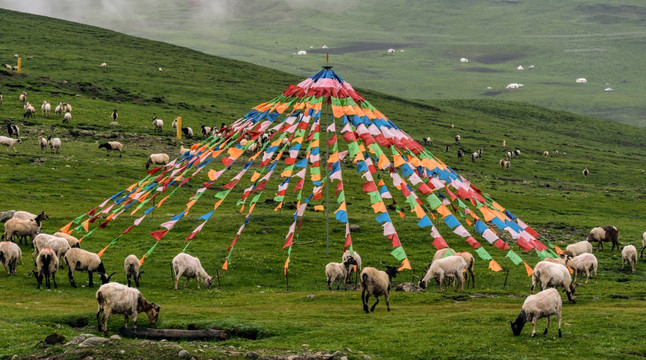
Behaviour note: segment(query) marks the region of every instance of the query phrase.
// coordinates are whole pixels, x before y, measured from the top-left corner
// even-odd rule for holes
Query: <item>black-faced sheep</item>
[[[22,253],[20,247],[16,244],[12,242],[8,241],[2,241],[0,244],[0,261],[4,267],[7,274],[16,274],[16,268],[19,263],[21,263]]]
[[[189,138],[192,138],[193,136],[193,132],[192,128],[188,127],[182,127],[181,130],[183,134]],[[173,123],[172,121],[172,126],[175,131],[177,131],[177,119],[174,119]]]
[[[213,128],[209,126],[206,126],[202,124],[201,127],[201,131],[204,138],[205,138],[211,135],[212,134],[212,130]]]
[[[3,240],[10,240],[15,242],[14,236],[18,238],[22,243],[22,240],[29,236],[30,244],[36,236],[40,231],[41,227],[41,221],[45,216],[44,212],[41,212],[35,219],[31,220],[23,220],[15,217],[15,213],[13,218],[8,220],[5,224],[5,231],[2,236]]]
[[[346,257],[342,263],[331,262],[326,265],[325,270],[327,283],[329,290],[332,290],[331,284],[337,281],[337,290],[339,290],[342,281],[345,289],[345,285],[350,266],[357,264],[353,257]]]
[[[72,248],[67,251],[64,257],[69,269],[68,276],[71,286],[75,288],[77,287],[74,281],[73,275],[74,271],[78,271],[87,272],[89,275],[89,286],[93,288],[93,273],[98,273],[101,279],[102,284],[108,283],[115,272],[106,277],[105,268],[100,258],[97,254],[78,248]]]
[[[7,121],[7,130],[9,137],[14,138],[19,138],[20,136],[19,131],[20,131],[19,127],[12,122],[11,121]]]
[[[50,276],[55,288],[57,288],[55,277],[55,273],[57,272],[59,265],[59,260],[55,253],[52,249],[46,248],[41,250],[36,259],[36,264],[37,270],[36,274],[37,282],[37,287],[39,290],[42,284],[43,276],[45,279],[47,288],[51,289]]]
[[[576,283],[579,270],[580,272],[585,271],[586,275],[586,279],[585,284],[587,284],[589,280],[591,272],[593,273],[595,278],[595,283],[597,283],[597,275],[598,263],[597,259],[593,254],[589,253],[583,253],[572,258],[568,256],[566,262],[567,266],[568,266],[574,270],[574,283]]]
[[[424,145],[430,145],[431,141],[431,138],[429,137],[424,137],[423,139]]]
[[[568,245],[566,248],[564,253],[573,257],[584,253],[592,253],[593,251],[592,244],[586,240],[584,240]]]
[[[467,264],[463,257],[459,256],[448,256],[433,261],[427,271],[423,279],[419,281],[418,286],[423,289],[425,289],[429,280],[434,279],[438,280],[440,287],[440,292],[443,292],[442,285],[446,278],[454,278],[457,280],[456,287],[457,292],[457,287],[461,285],[461,292],[463,291],[465,279],[464,274],[466,270]]]
[[[163,125],[164,123],[162,119],[157,119],[156,116],[153,116],[152,121],[153,128],[155,132],[160,131],[158,132],[162,132]]]
[[[15,219],[28,220],[35,220],[38,216],[38,215],[25,211],[15,211],[13,215],[14,220]],[[42,210],[42,215],[40,219],[41,221],[48,220],[49,220],[49,218],[47,214],[43,211]]]
[[[457,152],[457,157],[459,161],[462,161],[464,157],[465,154],[463,150],[461,149],[460,148]],[[447,152],[448,150],[448,144],[447,146]]]
[[[352,275],[354,272],[358,275],[361,271],[362,269],[362,265],[361,256],[355,251],[351,254],[349,250],[345,250],[342,256],[342,262],[345,262],[348,258],[353,257],[356,263],[356,264],[349,268],[347,279],[347,281],[351,281]]]
[[[37,255],[38,256],[39,252],[46,248],[52,249],[55,252],[58,259],[62,259],[67,251],[71,248],[68,242],[65,238],[55,236],[43,233],[40,233],[34,238],[33,243],[34,250],[32,256],[35,264]]]
[[[560,295],[556,289],[550,288],[533,295],[528,296],[524,302],[520,313],[516,319],[512,322],[510,321],[511,328],[514,335],[519,336],[526,322],[531,321],[533,325],[531,336],[534,337],[536,333],[536,328],[537,320],[546,317],[547,321],[546,327],[543,334],[547,334],[550,322],[550,317],[556,314],[559,328],[558,337],[562,336],[561,328],[562,312],[562,301]]]
[[[116,122],[118,118],[118,116],[117,109],[114,109],[110,116],[110,118],[112,122]]]
[[[151,154],[147,160],[145,165],[146,169],[149,169],[150,165],[164,165],[168,164],[170,160],[168,155],[164,153],[159,153],[155,154]]]
[[[631,266],[633,274],[636,270],[637,256],[637,251],[635,246],[633,245],[628,245],[623,248],[621,252],[622,258],[622,265],[621,269],[623,270],[624,269],[624,265],[627,264]]]
[[[105,337],[108,335],[107,330],[107,323],[109,318],[112,313],[125,315],[125,327],[128,328],[129,317],[132,317],[133,325],[136,330],[137,326],[137,320],[138,314],[144,312],[147,314],[150,324],[154,324],[157,322],[160,310],[160,306],[154,303],[147,301],[138,290],[118,283],[112,282],[101,286],[96,293],[96,298],[98,302],[98,308],[96,316],[97,320],[98,330],[103,332]]]
[[[55,153],[60,153],[61,143],[61,139],[59,138],[52,138],[50,134],[47,138],[47,143],[49,144],[50,148],[50,152],[52,153],[57,152]]]
[[[614,226],[604,226],[602,227],[596,227],[591,230],[587,238],[587,241],[592,242],[598,242],[597,249],[598,252],[600,247],[603,251],[603,242],[612,242],[612,246],[611,251],[613,251],[616,245],[618,251],[620,251],[618,240],[618,229]]]
[[[373,312],[376,306],[379,302],[379,296],[384,296],[388,312],[390,311],[389,302],[389,292],[391,287],[392,279],[398,275],[398,267],[386,266],[386,271],[380,271],[373,267],[367,267],[363,269],[360,275],[361,282],[362,300],[363,308],[366,313]],[[372,307],[369,310],[369,299],[370,295],[374,296],[376,300]]]
[[[126,275],[128,286],[129,288],[131,285],[131,279],[134,279],[135,285],[138,289],[140,276],[143,271],[140,271],[140,261],[135,254],[131,254],[125,258],[124,263],[124,268]]]
[[[117,141],[111,141],[113,142],[108,142],[100,144],[98,148],[100,149],[104,147],[107,151],[106,156],[109,156],[111,151],[113,150],[121,152],[120,153],[120,157],[122,157],[123,146],[124,145]]]
[[[62,108],[64,112],[69,112],[70,114],[72,110],[72,106],[69,103],[65,102],[63,103],[62,104]]]
[[[562,286],[567,294],[568,300],[574,303],[576,302],[574,297],[575,289],[572,283],[572,279],[568,269],[563,265],[551,262],[541,261],[534,268],[532,276],[532,286],[530,292],[532,295],[537,283],[541,283],[541,289],[544,290],[550,287],[557,287]]]
[[[5,145],[8,153],[8,151],[9,147],[13,148],[14,152],[18,152],[17,151],[15,148],[15,144],[18,143],[22,143],[22,140],[20,139],[14,139],[9,137],[1,136],[0,137],[0,145]]]
[[[456,143],[458,143],[460,141],[461,137],[460,135],[455,135],[455,136],[454,138]]]
[[[175,290],[178,290],[178,280],[183,276],[187,278],[184,288],[187,288],[188,281],[192,278],[195,278],[197,283],[197,288],[200,289],[199,279],[203,279],[202,280],[208,289],[212,285],[213,277],[208,275],[203,268],[199,259],[183,252],[174,257],[171,263],[171,267],[175,281]]]

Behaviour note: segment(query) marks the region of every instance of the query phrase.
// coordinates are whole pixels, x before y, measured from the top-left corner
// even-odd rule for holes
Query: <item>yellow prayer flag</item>
[[[315,207],[314,205],[314,210],[317,211],[324,211],[324,206],[322,205],[316,205]]]

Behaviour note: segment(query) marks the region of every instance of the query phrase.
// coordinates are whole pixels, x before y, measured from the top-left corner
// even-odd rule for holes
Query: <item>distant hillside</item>
[[[646,76],[640,60],[644,55],[646,8],[639,0],[606,1],[512,1],[406,1],[368,0],[307,2],[290,0],[227,2],[192,1],[158,1],[152,9],[147,1],[116,2],[104,7],[102,2],[79,3],[66,1],[42,2],[17,2],[2,0],[0,6],[45,14],[88,23],[135,35],[177,44],[220,56],[241,60],[304,76],[324,62],[325,54],[329,52],[332,64],[344,69],[344,75],[353,78],[355,85],[409,98],[430,99],[453,99],[466,98],[520,101],[646,127],[644,98],[646,91],[639,80]],[[524,87],[517,90],[505,89],[508,83],[522,83]],[[588,79],[586,84],[574,83],[580,77]],[[300,50],[307,50],[307,56],[295,55]],[[469,63],[461,63],[460,58],[467,58]],[[526,70],[516,70],[520,64]],[[386,53],[390,47],[395,53]]]

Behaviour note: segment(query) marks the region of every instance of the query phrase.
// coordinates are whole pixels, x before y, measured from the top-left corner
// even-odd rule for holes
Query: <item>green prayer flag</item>
[[[263,194],[258,194],[252,198],[251,203],[252,204],[256,203],[260,198],[260,196]]]
[[[116,238],[111,242],[110,242],[108,246],[109,246],[113,245],[117,243],[121,236],[120,234],[117,238]]]
[[[467,208],[467,205],[462,202],[461,199],[458,198],[457,201],[458,199],[458,203],[459,207],[463,208]]]
[[[457,255],[449,248],[447,248],[447,252],[446,250],[444,257],[443,255],[443,258],[446,257]]]
[[[185,253],[186,251],[186,250],[192,241],[189,241],[184,248],[183,247],[182,253]]]
[[[370,198],[370,203],[373,204],[383,200],[382,199],[380,194],[378,191],[374,191],[369,193],[368,194]]]
[[[153,251],[156,247],[159,242],[155,242],[155,243],[148,251],[146,255],[147,256],[149,256]]]
[[[512,250],[509,250],[506,256],[508,258],[516,265],[520,265],[522,263],[522,259]]]
[[[87,215],[85,214],[83,214],[79,216],[72,221],[76,224],[77,224]]]
[[[539,251],[537,250],[539,249],[535,249],[537,255],[541,261],[545,259],[548,255],[546,253]]]
[[[442,203],[441,199],[434,194],[431,194],[425,198],[433,210],[437,209]]]
[[[407,257],[404,250],[402,246],[400,246],[396,248],[391,252],[391,255],[395,257],[398,261],[402,261]]]
[[[227,191],[222,191],[215,194],[214,197],[220,199],[224,199],[226,197],[230,190],[225,190]]]
[[[475,249],[475,251],[482,260],[491,260],[492,258],[489,254],[483,247],[478,247],[480,248]]]

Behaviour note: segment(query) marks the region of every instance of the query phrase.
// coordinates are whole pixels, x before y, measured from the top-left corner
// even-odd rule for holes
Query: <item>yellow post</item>
[[[177,133],[176,135],[178,140],[181,140],[182,132],[181,128],[182,126],[182,120],[181,116],[179,116],[176,118],[177,122],[177,127],[176,129]]]
[[[20,75],[21,71],[21,59],[19,56],[17,63],[17,71]]]

